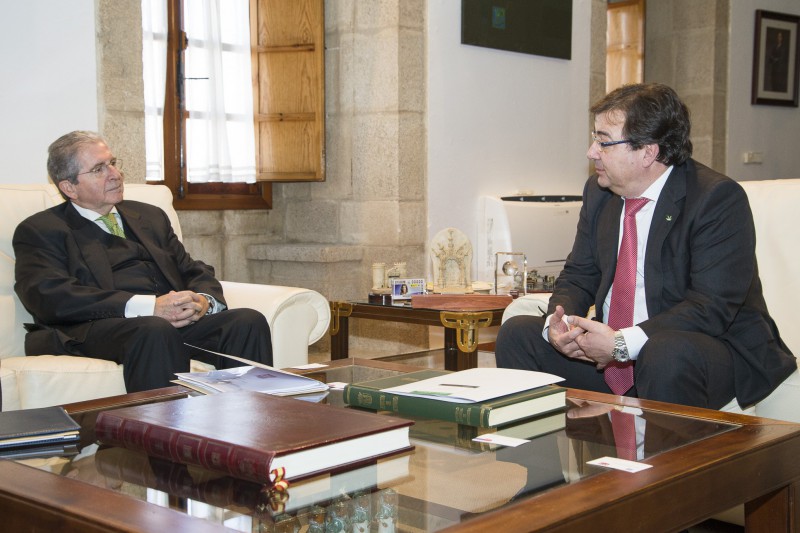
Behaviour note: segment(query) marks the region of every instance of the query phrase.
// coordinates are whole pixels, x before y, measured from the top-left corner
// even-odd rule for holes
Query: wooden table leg
[[[800,526],[798,522],[800,518],[797,503],[797,496],[800,489],[800,483],[794,483],[788,486],[763,496],[745,504],[745,530],[749,533],[761,533],[792,532],[797,531]]]
[[[445,329],[445,370],[463,370],[477,367],[478,329],[489,325],[492,321],[492,312],[461,312],[441,311],[440,320]]]
[[[478,364],[478,354],[477,350],[470,352],[465,352],[460,349],[457,342],[458,331],[453,328],[446,327],[444,333],[444,347],[445,369],[454,371],[465,370],[471,368],[476,368]]]
[[[331,357],[332,360],[349,358],[349,317],[352,312],[352,305],[342,302],[331,302],[331,323],[330,327]]]

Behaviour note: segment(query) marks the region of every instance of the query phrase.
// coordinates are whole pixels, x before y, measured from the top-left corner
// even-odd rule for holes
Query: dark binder
[[[58,455],[68,455],[77,453],[77,446],[80,439],[79,431],[80,427],[66,412],[61,406],[49,407],[0,412],[0,458],[11,458],[38,457]]]

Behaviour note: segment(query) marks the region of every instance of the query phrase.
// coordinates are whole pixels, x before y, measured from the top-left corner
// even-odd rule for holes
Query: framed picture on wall
[[[800,16],[772,12],[756,9],[755,22],[754,55],[751,104],[756,104],[798,107],[800,60],[798,52]]]

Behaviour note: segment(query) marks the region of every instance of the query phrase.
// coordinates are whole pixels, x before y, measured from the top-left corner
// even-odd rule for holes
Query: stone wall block
[[[354,106],[360,112],[384,112],[397,110],[399,95],[398,44],[398,29],[384,29],[374,33],[359,33],[354,36],[354,50],[352,71],[347,73],[353,76],[353,90]]]
[[[427,204],[423,201],[405,201],[400,204],[399,213],[399,244],[402,246],[417,246],[425,242],[420,243],[419,235],[424,235],[427,231]]]
[[[353,184],[354,198],[363,200],[378,199],[394,199],[398,198],[399,140],[399,127],[397,114],[371,114],[356,117],[354,124],[353,141]]]
[[[222,279],[225,275],[223,252],[221,245],[222,238],[218,235],[214,236],[210,235],[204,236],[186,236],[182,241],[187,251],[193,259],[201,261],[215,268],[215,274],[218,279]]]
[[[402,28],[411,28],[419,30],[424,30],[426,25],[426,20],[425,16],[427,7],[426,0],[399,0],[399,26]]]
[[[326,31],[333,29],[341,32],[352,31],[354,27],[356,9],[354,8],[358,0],[324,0],[325,18],[325,25]]]
[[[681,81],[674,87],[680,94],[695,93],[707,93],[713,91],[715,51],[715,32],[704,29],[680,32],[675,48],[675,79]]]
[[[402,113],[399,117],[399,187],[398,191],[400,200],[423,200],[426,195],[426,134],[423,113]],[[427,231],[422,231],[423,236]]]
[[[687,29],[712,28],[716,25],[718,0],[674,0],[666,3],[672,5],[672,16],[674,27]],[[664,2],[647,2],[647,9],[650,9],[651,4],[660,3]]]
[[[326,66],[329,55],[334,62],[338,63],[335,67],[335,76],[332,80],[333,85],[326,88],[326,109],[330,112],[341,114],[346,113],[353,114],[357,109],[355,102],[355,87],[361,73],[358,72],[355,58],[356,52],[356,44],[355,33],[341,33],[338,48],[326,52]],[[333,95],[333,100],[328,100],[329,95]]]
[[[222,211],[180,210],[178,214],[182,232],[186,236],[221,235],[224,231],[224,224],[223,222],[224,216]]]
[[[336,243],[339,235],[338,205],[335,201],[315,200],[313,201],[302,201],[289,203],[286,208],[286,238],[291,241],[313,243]]]
[[[400,19],[400,9],[398,4],[402,4],[403,0],[371,0],[356,2],[354,25],[357,31],[370,31],[378,29],[391,28],[398,28]]]
[[[341,241],[346,244],[377,244],[395,246],[399,243],[399,216],[400,205],[395,201],[365,201],[361,202],[343,202],[339,212],[341,232]]]
[[[309,184],[312,199],[346,200],[353,197],[352,167],[353,161],[353,120],[350,114],[336,114],[328,117],[326,124],[326,150],[327,154],[326,169],[326,182]]]
[[[692,126],[691,137],[693,142],[702,138],[709,138],[713,135],[714,114],[715,116],[714,107],[715,103],[713,94],[681,94],[681,98],[690,110],[690,114]]]
[[[398,52],[398,71],[399,89],[397,106],[402,111],[412,111],[424,113],[426,101],[425,94],[425,41],[423,32],[416,29],[401,29],[399,33]]]
[[[224,279],[229,281],[244,282],[249,282],[253,279],[256,279],[254,275],[254,268],[257,263],[265,263],[261,261],[252,261],[248,259],[247,252],[251,245],[263,243],[264,239],[259,235],[227,235],[222,245],[224,252],[225,262],[224,269],[225,275]]]

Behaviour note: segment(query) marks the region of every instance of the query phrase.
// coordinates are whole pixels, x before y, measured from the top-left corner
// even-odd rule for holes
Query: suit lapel
[[[616,266],[619,245],[620,219],[624,203],[621,197],[614,194],[610,201],[606,202],[599,215],[597,236],[598,250],[598,256],[600,263],[600,269],[603,274],[598,288],[597,301],[600,302],[604,301],[612,284]]]
[[[662,299],[663,279],[661,270],[662,254],[665,239],[678,221],[683,208],[683,201],[686,195],[686,164],[674,167],[663,188],[655,207],[648,237],[647,248],[645,254],[645,291],[649,317],[659,313]]]
[[[154,261],[171,285],[174,290],[182,290],[183,285],[180,273],[175,267],[174,261],[152,236],[159,234],[156,228],[131,205],[123,201],[116,206],[118,211],[123,218],[126,232],[129,230],[133,233],[140,243],[150,254]]]

